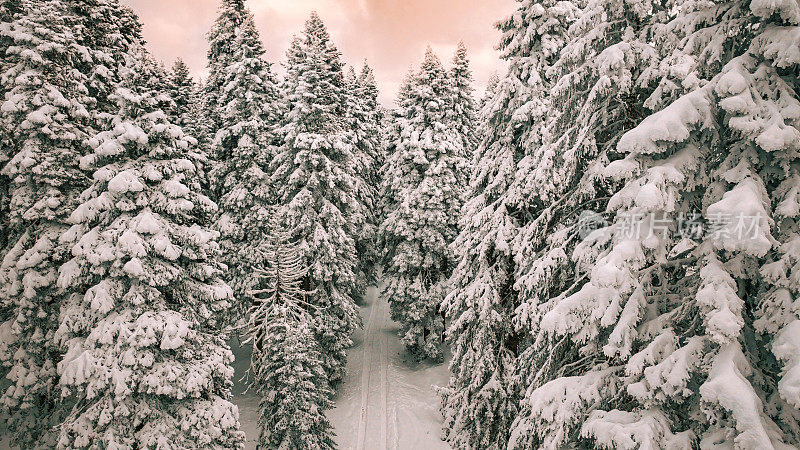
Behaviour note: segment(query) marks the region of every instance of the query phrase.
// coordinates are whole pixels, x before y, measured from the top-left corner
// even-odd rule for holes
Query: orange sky
[[[458,40],[463,40],[469,48],[477,93],[481,93],[492,71],[503,72],[504,66],[494,48],[499,39],[499,32],[492,27],[494,23],[515,10],[515,0],[248,0],[247,5],[253,12],[268,54],[267,59],[273,63],[282,61],[292,35],[299,32],[311,11],[316,10],[325,22],[346,63],[359,65],[366,58],[375,70],[383,105],[392,105],[399,85],[410,64],[418,64],[422,59],[426,45],[430,44],[444,62],[449,63]],[[176,57],[182,57],[198,77],[205,74],[206,41],[205,36],[215,18],[219,0],[120,0],[133,8],[144,24],[144,35],[152,52],[170,66]]]

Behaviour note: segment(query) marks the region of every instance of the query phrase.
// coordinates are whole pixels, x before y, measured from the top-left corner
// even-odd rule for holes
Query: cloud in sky
[[[316,10],[326,24],[346,63],[359,66],[365,58],[375,71],[383,105],[391,105],[409,65],[421,62],[426,44],[430,44],[444,62],[449,63],[458,41],[463,40],[468,47],[477,90],[481,93],[492,72],[503,72],[505,66],[494,49],[500,34],[492,25],[515,10],[515,0],[249,0],[246,4],[252,10],[270,62],[277,63],[283,60],[293,34],[299,33],[311,11]],[[121,0],[139,15],[144,25],[144,35],[153,54],[168,65],[178,57],[184,58],[196,76],[205,76],[207,45],[205,35],[216,17],[219,0]]]

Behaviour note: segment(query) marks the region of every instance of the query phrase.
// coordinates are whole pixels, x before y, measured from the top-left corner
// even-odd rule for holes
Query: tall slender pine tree
[[[211,77],[206,87],[207,100],[214,98],[213,118],[216,125],[211,151],[214,166],[210,173],[214,197],[218,199],[220,215],[214,227],[222,233],[220,242],[223,252],[223,260],[228,266],[228,279],[237,299],[236,307],[237,314],[243,316],[248,309],[246,292],[254,286],[253,268],[263,264],[258,248],[265,244],[264,239],[268,236],[273,195],[268,175],[265,171],[277,151],[276,125],[278,120],[278,91],[255,26],[251,12],[241,2],[225,0],[217,24],[210,35],[209,70],[214,72],[213,83]],[[233,40],[222,44],[219,40],[224,38]]]
[[[481,139],[474,157],[475,164],[470,182],[469,197],[462,216],[462,231],[453,245],[460,258],[452,278],[452,289],[443,303],[450,323],[447,334],[453,353],[450,382],[441,392],[447,439],[455,448],[506,448],[512,424],[518,414],[517,359],[522,347],[521,336],[513,324],[515,309],[519,306],[518,289],[515,284],[517,265],[515,260],[514,241],[527,216],[518,206],[521,198],[517,181],[517,163],[541,144],[543,124],[547,115],[546,95],[549,83],[541,76],[558,56],[558,52],[564,43],[562,35],[576,10],[571,4],[562,2],[527,0],[520,3],[515,14],[497,25],[502,33],[500,48],[509,64],[508,73],[497,85],[495,94],[483,108],[482,126],[478,133]]]
[[[289,50],[285,88],[284,122],[280,132],[284,142],[270,169],[272,183],[277,189],[277,201],[282,210],[283,225],[298,241],[309,269],[302,288],[313,292],[311,302],[315,307],[315,334],[322,348],[323,362],[331,383],[336,383],[344,374],[345,351],[351,344],[350,335],[360,322],[353,298],[359,293],[355,242],[359,237],[358,225],[366,222],[365,208],[358,198],[354,139],[346,123],[346,95],[341,57],[319,16],[313,12],[300,38],[294,40]]]
[[[474,90],[472,86],[473,79],[466,47],[463,42],[459,42],[457,49],[454,55],[449,73],[453,90],[453,100],[452,119],[456,124],[457,129],[463,138],[464,156],[471,158],[477,145],[476,124],[476,108],[474,96]]]
[[[451,114],[454,107],[453,83],[438,58],[428,48],[420,69],[400,104],[400,110],[393,134],[395,140],[390,145],[382,191],[388,213],[380,227],[380,243],[384,253],[383,264],[387,283],[384,293],[390,302],[393,319],[402,325],[402,342],[411,351],[421,357],[442,358],[441,339],[445,324],[439,310],[447,288],[447,281],[454,266],[454,255],[449,247],[458,233],[458,217],[463,203],[462,193],[466,183],[466,162],[463,157],[465,140]]]
[[[279,231],[277,225],[273,224],[273,231],[269,238],[269,244],[263,248],[265,267],[256,269],[264,287],[250,292],[254,300],[250,315],[250,333],[253,350],[249,384],[261,394],[259,424],[261,428],[259,443],[266,448],[309,448],[328,449],[334,447],[330,423],[323,412],[333,406],[330,398],[332,394],[322,362],[320,347],[315,338],[313,327],[313,308],[308,302],[310,293],[302,290],[302,283],[308,271],[299,247],[292,241],[289,233]]]

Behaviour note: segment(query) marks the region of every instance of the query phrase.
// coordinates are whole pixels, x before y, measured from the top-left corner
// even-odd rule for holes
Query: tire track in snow
[[[388,339],[386,331],[389,326],[389,320],[390,318],[388,302],[376,299],[381,302],[382,314],[381,326],[378,332],[381,342],[381,351],[380,355],[381,363],[381,387],[380,391],[381,395],[380,403],[381,407],[381,441],[383,449],[388,449],[388,422],[389,418],[388,403],[388,392],[389,388],[388,379],[388,374],[389,360],[388,356],[389,348]]]
[[[362,364],[361,387],[361,402],[358,422],[356,426],[357,440],[356,449],[360,450],[365,448],[365,444],[367,420],[367,414],[369,398],[369,389],[371,374],[371,352],[375,343],[375,335],[374,331],[375,319],[376,314],[379,307],[379,301],[377,296],[373,296],[370,306],[370,312],[365,329]]]

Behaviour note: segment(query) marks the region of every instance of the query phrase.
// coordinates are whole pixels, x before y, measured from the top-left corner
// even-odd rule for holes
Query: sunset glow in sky
[[[359,67],[365,58],[375,71],[383,105],[392,105],[399,85],[410,65],[421,63],[426,45],[430,45],[448,66],[458,40],[463,40],[469,49],[477,94],[481,93],[492,72],[502,72],[505,66],[494,49],[500,34],[492,25],[515,10],[515,0],[249,0],[245,3],[253,11],[256,23],[267,51],[267,57],[277,72],[293,35],[300,32],[311,11],[316,10],[325,22],[346,63]],[[178,57],[182,57],[198,78],[205,75],[207,42],[205,36],[216,17],[219,0],[121,0],[137,13],[144,25],[144,36],[152,53],[169,66]]]

